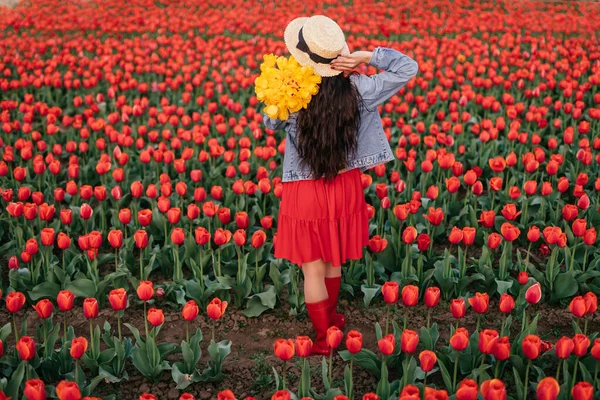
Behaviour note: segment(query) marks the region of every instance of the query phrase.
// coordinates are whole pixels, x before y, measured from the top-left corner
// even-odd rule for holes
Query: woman
[[[312,354],[329,355],[326,339],[327,328],[334,325],[341,329],[346,325],[344,316],[336,313],[341,280],[341,265],[347,261],[361,259],[363,248],[369,241],[369,218],[361,181],[361,172],[394,159],[392,152],[383,129],[377,106],[387,100],[417,74],[418,64],[407,56],[393,49],[378,47],[373,51],[357,51],[350,54],[342,30],[332,19],[318,15],[294,19],[287,27],[284,36],[287,49],[302,66],[310,66],[322,79],[318,92],[311,100],[307,108],[291,115],[286,122],[264,117],[265,126],[271,130],[286,129],[286,143],[283,171],[283,192],[279,215],[275,257],[286,259],[300,266],[304,274],[304,291],[306,307],[316,333]],[[351,73],[362,62],[387,71],[370,77]]]

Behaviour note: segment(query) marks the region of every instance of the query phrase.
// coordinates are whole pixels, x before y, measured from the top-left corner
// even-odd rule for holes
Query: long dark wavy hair
[[[318,178],[323,177],[328,180],[334,178],[339,172],[348,166],[348,158],[356,151],[357,143],[357,134],[360,123],[359,105],[362,101],[360,94],[351,82],[350,77],[342,74],[331,77],[323,77],[317,94],[313,96],[307,108],[299,111],[297,118],[297,147],[302,165],[310,167],[313,175]]]

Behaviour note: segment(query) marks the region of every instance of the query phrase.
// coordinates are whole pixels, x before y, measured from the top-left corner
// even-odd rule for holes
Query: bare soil
[[[274,382],[271,366],[281,373],[282,364],[273,354],[273,343],[278,338],[294,338],[301,335],[312,335],[312,326],[305,314],[298,317],[290,317],[287,305],[283,304],[273,311],[264,314],[257,318],[247,318],[240,311],[230,307],[223,318],[216,324],[216,340],[232,340],[232,352],[224,363],[225,380],[217,384],[200,383],[192,385],[185,390],[200,399],[214,399],[220,390],[231,389],[240,400],[250,395],[260,399],[268,399],[274,390]],[[129,380],[119,385],[101,383],[97,390],[96,396],[116,394],[118,399],[135,399],[143,392],[152,393],[160,399],[177,399],[181,393],[176,389],[169,373],[165,373],[161,381],[153,384],[148,381],[129,363],[128,370]],[[348,324],[346,330],[355,329],[363,334],[364,346],[378,353],[374,326],[377,321],[384,327],[385,322],[385,305],[379,302],[366,308],[358,298],[349,302],[341,299],[340,309],[347,317]],[[540,313],[541,317],[538,328],[541,339],[553,341],[563,335],[573,335],[571,316],[567,308],[559,308],[539,305],[535,311]],[[159,335],[159,342],[181,343],[185,338],[185,324],[179,312],[165,307],[165,323]],[[449,311],[448,304],[442,302],[433,312],[432,323],[437,323],[440,331],[440,345],[447,343],[450,327],[455,321]],[[356,366],[354,376],[356,391],[359,396],[376,388],[375,378],[368,372]],[[202,345],[203,353],[200,368],[205,369],[207,356],[206,347],[210,340],[211,326],[202,312],[193,328],[200,327],[204,335]],[[427,311],[424,305],[409,309],[408,327],[417,330],[426,324]],[[482,327],[500,330],[503,316],[497,311],[497,304],[493,302],[488,313],[482,319]],[[70,323],[74,328],[77,335],[88,336],[89,326],[78,307],[70,318]],[[143,330],[142,307],[133,306],[126,310],[124,320]],[[320,376],[320,357],[310,357],[313,387],[322,387]],[[288,366],[288,386],[295,390],[300,373],[299,364],[291,362]],[[333,364],[333,378],[341,387],[345,362],[336,355]],[[104,309],[95,323],[103,324],[106,319],[116,328],[114,312]],[[460,323],[471,331],[475,330],[476,318],[472,311]],[[37,319],[35,312],[27,311],[30,333],[32,335]],[[393,316],[398,323],[402,323],[404,309],[400,307],[394,310]],[[595,320],[590,322],[589,330],[593,332],[600,330],[600,323]],[[9,321],[9,316],[4,310],[0,312],[0,320]],[[396,371],[390,371],[390,380],[395,380]],[[518,329],[519,322],[513,324],[513,333]],[[174,355],[170,361],[177,360],[182,356]],[[154,306],[162,308],[160,302]],[[7,343],[6,347],[12,347],[12,343]],[[20,321],[24,315],[18,315]],[[124,328],[124,334],[130,333]]]

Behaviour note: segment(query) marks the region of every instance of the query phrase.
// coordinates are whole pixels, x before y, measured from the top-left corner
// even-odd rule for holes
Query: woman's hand
[[[345,72],[349,72],[353,71],[356,67],[363,63],[369,63],[373,52],[367,51],[357,51],[349,54],[341,54],[335,59],[331,61],[330,65],[332,69],[341,71]]]

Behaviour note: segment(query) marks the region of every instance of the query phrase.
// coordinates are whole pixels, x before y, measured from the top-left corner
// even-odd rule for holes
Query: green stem
[[[76,359],[75,364],[75,382],[78,383],[79,381],[79,359]]]
[[[577,240],[578,242],[577,236],[574,240],[574,244],[571,253],[571,257],[569,271],[572,271],[574,266],[575,254],[576,249],[577,245]]]
[[[587,316],[585,318],[584,326],[584,330],[583,334],[587,336],[588,324],[588,322],[589,320]]]
[[[215,342],[215,322],[213,319],[212,328],[212,342]]]
[[[593,384],[595,388],[597,382],[598,382],[597,380],[599,368],[599,364],[600,364],[598,360],[596,360],[594,374]]]
[[[144,321],[145,327],[146,339],[148,336],[149,332],[148,327],[147,310],[147,303],[148,302],[144,301]]]
[[[579,357],[576,357],[575,362],[574,368],[573,377],[571,385],[571,388],[575,385],[577,377],[577,371],[578,367]]]
[[[353,364],[354,356],[352,353],[351,357],[350,368],[350,380],[351,384],[348,391],[347,395],[350,400],[353,400]]]
[[[139,265],[140,271],[140,280],[143,280],[143,248],[140,248],[140,267]]]
[[[64,329],[63,332],[63,342],[66,342],[67,338],[67,315],[68,311],[64,313],[63,322]]]
[[[403,330],[406,330],[407,326],[407,319],[408,309],[406,309],[404,314],[403,325]]]
[[[430,322],[431,312],[431,308],[428,308],[427,317],[427,329],[430,329]]]
[[[190,338],[189,329],[189,321],[186,321],[186,342],[190,343],[189,342]]]
[[[456,386],[457,374],[459,358],[459,353],[456,349],[455,361],[454,365],[453,378],[453,382],[452,387],[454,392],[456,392],[457,387]]]
[[[481,314],[477,314],[476,333],[477,332],[479,332],[481,316]]]
[[[48,356],[48,350],[47,331],[47,324],[45,319],[43,320],[42,320],[44,335],[44,357],[47,358]]]
[[[523,399],[526,400],[527,398],[528,386],[529,372],[531,364],[531,360],[529,360],[526,369],[525,378],[524,382],[523,393]]]
[[[386,309],[386,325],[385,334],[388,335],[389,329],[389,320],[390,306],[391,305],[387,304]]]
[[[221,249],[220,246],[217,252],[218,253],[217,256],[218,259],[217,264],[217,269],[218,277],[221,277]]]
[[[259,293],[259,284],[258,280],[259,272],[259,264],[258,255],[259,257],[258,251],[258,247],[256,250],[255,270],[255,293]]]
[[[556,375],[556,381],[558,382],[559,380],[561,367],[562,367],[563,360],[561,359],[560,358],[558,365]]]
[[[588,254],[589,246],[586,245],[582,267],[583,272],[586,272],[587,265],[587,258]]]
[[[119,340],[121,343],[122,339],[122,335],[121,322],[120,312],[121,311],[117,312],[118,326],[118,334]]]
[[[19,339],[19,335],[17,327],[16,318],[16,317],[15,313],[12,314],[13,320],[14,329],[15,339],[15,346]]]
[[[286,361],[283,361],[282,376],[283,389],[285,390],[286,388]]]
[[[200,246],[199,251],[199,260],[200,278],[199,276],[200,282],[201,292],[204,293],[204,285],[203,266],[203,261],[202,246]]]
[[[498,378],[499,376],[500,365],[501,361],[500,360],[496,360],[496,365],[494,375],[495,378]]]
[[[332,364],[333,348],[330,349],[329,360],[329,365],[328,376],[329,384],[331,384],[332,380]]]
[[[506,318],[507,320],[506,316],[503,320],[501,330],[500,337],[503,337],[504,336],[504,332],[506,324]]]
[[[404,385],[405,387],[408,383],[408,373],[409,355],[406,356],[404,363]]]
[[[92,319],[90,317],[89,321],[90,339],[90,345],[92,358],[95,359],[95,354],[94,350],[95,346],[94,341],[94,336]]]

